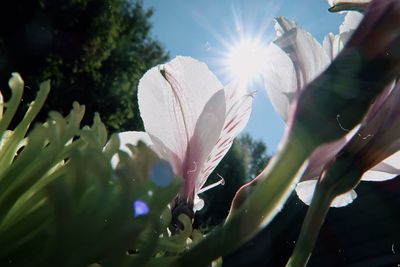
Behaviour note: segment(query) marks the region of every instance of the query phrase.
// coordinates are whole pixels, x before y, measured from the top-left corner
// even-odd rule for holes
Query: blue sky
[[[153,25],[152,35],[162,42],[165,47],[170,53],[171,58],[177,55],[191,56],[206,63],[223,83],[227,83],[229,78],[222,68],[222,56],[227,50],[227,44],[234,44],[242,33],[248,37],[257,36],[266,44],[271,41],[274,36],[273,17],[284,16],[295,21],[321,41],[327,32],[336,33],[344,15],[329,13],[326,0],[236,0],[232,1],[226,0],[144,0],[145,7],[152,7],[155,11],[151,20]],[[276,113],[269,102],[262,81],[252,83],[250,90],[257,90],[254,102],[253,111],[245,131],[250,133],[254,137],[263,140],[267,145],[270,153],[275,151],[283,132],[284,124],[282,120]]]

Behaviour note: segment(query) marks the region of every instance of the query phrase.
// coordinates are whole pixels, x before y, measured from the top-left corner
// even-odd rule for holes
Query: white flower
[[[277,39],[269,46],[269,61],[264,77],[267,93],[274,107],[286,122],[290,112],[290,105],[298,92],[302,89],[322,72],[338,54],[349,39],[353,31],[361,21],[362,15],[356,12],[348,12],[338,34],[335,35],[331,33],[326,36],[322,45],[309,33],[300,28],[293,22],[284,18],[278,18],[276,23]],[[300,182],[296,187],[296,191],[300,199],[307,204],[310,203],[317,180],[328,161],[332,160],[343,147],[353,138],[360,138],[360,132],[356,128],[338,141],[326,144],[316,149],[309,159],[309,164]],[[396,177],[400,172],[396,166],[400,166],[400,154],[396,153],[380,162],[364,174],[361,179],[367,181],[382,181]],[[333,207],[345,206],[350,203],[356,198],[357,194],[352,190],[335,198],[332,204]],[[340,117],[337,122],[340,126]]]
[[[297,26],[294,22],[282,17],[276,19],[276,30],[277,38],[268,48],[268,63],[266,67],[264,78],[267,93],[274,107],[284,120],[287,120],[290,105],[295,95],[322,72],[337,55],[349,38],[352,32],[361,20],[362,15],[351,12],[346,15],[344,23],[340,26],[340,33],[336,35],[330,33],[326,36],[322,45],[309,33]]]
[[[183,178],[184,185],[177,199],[178,202],[183,202],[196,210],[202,207],[202,202],[196,195],[205,183],[208,177],[227,152],[232,144],[234,138],[246,125],[251,112],[252,102],[252,95],[232,85],[224,87],[206,65],[190,57],[177,57],[166,64],[154,67],[145,73],[139,83],[138,98],[140,112],[146,132],[126,132],[121,134],[121,144],[132,143],[139,139],[145,141],[160,157],[169,161],[176,175]],[[198,199],[198,203],[194,203],[194,199]]]

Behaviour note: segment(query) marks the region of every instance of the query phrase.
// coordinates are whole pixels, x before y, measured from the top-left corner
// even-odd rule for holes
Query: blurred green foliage
[[[50,90],[50,82],[42,82],[35,101],[29,105],[27,113],[14,129],[9,125],[16,112],[23,94],[24,84],[19,74],[14,74],[9,84],[12,90],[11,99],[7,103],[0,99],[0,248],[0,266],[10,265],[17,266],[144,266],[148,263],[165,266],[178,254],[184,252],[204,237],[201,233],[193,229],[189,218],[182,215],[179,218],[183,226],[183,230],[173,236],[167,231],[171,221],[171,212],[168,205],[175,197],[181,186],[181,180],[177,177],[171,177],[169,184],[159,186],[148,176],[161,175],[166,172],[154,173],[153,168],[160,159],[151,149],[140,143],[136,146],[130,146],[132,157],[119,149],[119,137],[115,134],[108,138],[105,126],[96,113],[92,126],[79,127],[86,109],[75,102],[72,110],[66,118],[55,112],[51,112],[46,122],[42,124],[37,123],[32,127],[32,122],[42,107]],[[111,163],[111,159],[118,154],[119,161],[114,167]]]
[[[87,117],[83,118],[83,123],[90,123],[94,113],[98,111],[109,132],[143,128],[137,105],[137,82],[147,69],[166,60],[168,56],[161,44],[150,35],[151,25],[149,20],[152,15],[152,10],[145,9],[141,0],[71,0],[67,1],[55,0],[23,0],[21,1],[5,1],[0,9],[0,88],[7,88],[7,80],[11,72],[17,71],[23,76],[27,86],[23,101],[25,108],[18,111],[14,125],[22,117],[28,105],[35,97],[37,85],[43,80],[52,79],[53,89],[38,118],[44,120],[51,109],[67,115],[73,101],[78,101],[86,106]],[[4,95],[7,100],[10,95]]]

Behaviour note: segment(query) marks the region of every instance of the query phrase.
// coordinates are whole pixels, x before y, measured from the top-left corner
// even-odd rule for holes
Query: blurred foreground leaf
[[[6,106],[0,122],[0,246],[0,267],[9,264],[16,266],[87,266],[91,264],[99,264],[103,266],[122,266],[136,262],[144,264],[153,256],[162,255],[170,242],[168,231],[170,211],[167,207],[180,188],[180,181],[176,176],[167,186],[159,187],[148,177],[152,167],[159,159],[152,151],[143,144],[131,148],[133,157],[119,150],[119,140],[114,136],[108,139],[106,129],[96,114],[92,126],[79,127],[86,109],[75,102],[69,116],[64,118],[59,113],[51,112],[47,121],[43,124],[37,124],[30,130],[30,125],[41,108],[50,89],[50,82],[42,83],[39,93],[27,112],[23,120],[13,129],[7,129],[18,107],[24,86],[21,77],[15,73],[10,81],[13,97],[6,103],[0,102]],[[114,169],[111,164],[111,158],[118,152],[120,160]],[[192,233],[192,228],[183,230],[185,249],[187,239]]]

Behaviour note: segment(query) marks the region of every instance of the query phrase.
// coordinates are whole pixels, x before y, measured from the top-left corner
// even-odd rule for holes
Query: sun
[[[231,79],[239,83],[243,84],[247,84],[257,79],[261,76],[263,68],[265,64],[266,58],[266,46],[260,41],[256,39],[252,39],[242,39],[237,42],[233,45],[228,48],[228,51],[225,57],[224,64],[228,72]]]

